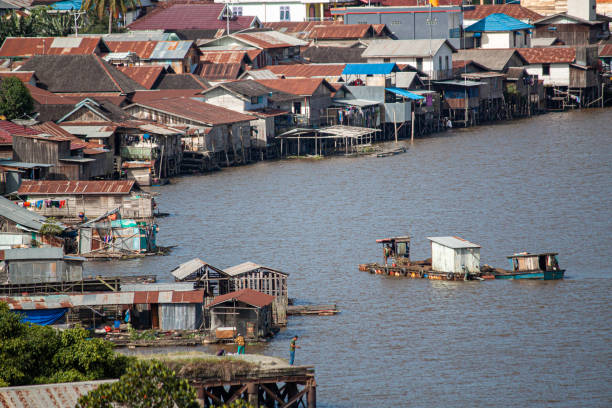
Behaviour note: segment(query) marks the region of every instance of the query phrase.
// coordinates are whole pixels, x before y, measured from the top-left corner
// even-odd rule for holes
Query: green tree
[[[111,342],[100,339],[88,339],[89,333],[81,327],[60,332],[52,327],[21,323],[21,315],[10,311],[6,303],[0,302],[0,382],[12,385],[21,385],[117,378],[124,373],[131,358],[114,353]]]
[[[84,0],[82,4],[81,9],[86,11],[91,10],[95,10],[98,17],[101,19],[105,16],[108,16],[108,33],[110,34],[112,30],[112,18],[118,19],[120,15],[125,15],[127,11],[128,7],[135,7],[140,5],[140,0]]]
[[[20,118],[33,112],[34,110],[34,101],[27,87],[16,77],[6,77],[0,83],[0,114],[5,116],[9,120]]]
[[[80,398],[77,404],[77,408],[109,408],[113,407],[146,408],[150,407],[163,408],[194,408],[199,407],[195,390],[191,387],[186,379],[178,378],[175,373],[162,363],[156,360],[149,361],[136,361],[127,368],[127,372],[116,383],[104,384]]]
[[[25,37],[48,36],[67,36],[73,32],[73,21],[71,15],[63,13],[54,13],[50,14],[51,7],[45,6],[32,8],[30,15],[24,16],[13,11],[3,16],[2,24],[0,24],[0,44],[3,43],[6,37]]]

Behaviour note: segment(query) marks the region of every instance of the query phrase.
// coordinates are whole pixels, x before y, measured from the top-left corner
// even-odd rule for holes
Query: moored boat
[[[526,252],[522,252],[508,257],[512,265],[512,270],[505,270],[495,269],[493,273],[496,279],[526,279],[549,280],[556,280],[564,278],[565,270],[560,268],[558,262],[557,253],[550,252],[533,254]]]

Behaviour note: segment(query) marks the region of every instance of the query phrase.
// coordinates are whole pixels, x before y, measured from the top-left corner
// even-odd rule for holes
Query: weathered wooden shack
[[[252,289],[275,297],[272,308],[273,312],[273,322],[280,325],[286,324],[286,311],[288,303],[288,288],[287,283],[288,273],[283,272],[250,262],[246,262],[226,269],[223,271],[231,277],[230,284],[231,290]]]
[[[135,180],[95,181],[42,181],[24,180],[18,191],[19,195],[25,197],[31,209],[41,215],[69,220],[82,220],[86,218],[92,219],[102,216],[119,208],[120,217],[149,221],[154,215],[154,199],[149,193],[135,190]]]
[[[427,237],[431,241],[432,261],[432,271],[443,274],[458,274],[462,275],[469,274],[480,274],[480,246],[458,237],[449,236],[447,237]]]
[[[77,242],[77,253],[86,257],[93,258],[117,258],[150,252],[154,252],[157,248],[156,243],[157,225],[144,222],[137,222],[132,219],[109,220],[108,216],[94,221],[85,223],[79,226]]]
[[[210,303],[205,306],[210,316],[210,325],[209,329],[214,332],[219,328],[233,328],[233,331],[242,334],[245,338],[258,340],[261,337],[266,337],[271,333],[272,325],[272,307],[275,297],[247,288],[237,291],[228,293],[224,295],[218,296]]]
[[[465,79],[463,80],[458,80],[440,81],[435,83],[435,87],[443,93],[443,106],[442,110],[451,121],[460,123],[465,127],[478,123],[478,117],[477,112],[480,105],[480,98],[479,87],[484,84],[479,81],[473,81]]]
[[[185,262],[174,268],[171,272],[177,282],[195,282],[196,288],[203,288],[206,297],[214,298],[213,297],[226,294],[230,291],[230,282],[231,276],[222,270],[207,263],[198,258]]]
[[[479,86],[480,106],[477,113],[479,122],[484,121],[499,120],[503,119],[505,115],[504,96],[504,81],[505,75],[501,73],[491,71],[486,72],[463,74],[461,76],[466,79],[483,83]]]

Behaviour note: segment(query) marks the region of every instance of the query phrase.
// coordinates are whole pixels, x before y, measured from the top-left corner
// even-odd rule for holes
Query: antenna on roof
[[[75,37],[78,37],[78,19],[84,14],[87,12],[78,10],[73,10],[70,12],[74,17],[74,23]]]

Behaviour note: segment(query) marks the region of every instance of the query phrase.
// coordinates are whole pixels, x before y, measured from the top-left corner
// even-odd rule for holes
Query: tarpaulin
[[[59,308],[57,309],[46,309],[24,310],[12,310],[12,312],[23,314],[22,315],[21,323],[31,323],[43,326],[53,324],[63,316],[69,308]]]

